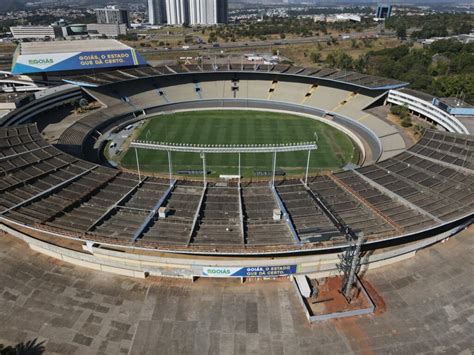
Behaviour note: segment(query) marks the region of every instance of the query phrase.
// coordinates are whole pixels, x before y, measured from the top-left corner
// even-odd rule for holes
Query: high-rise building
[[[214,25],[220,23],[227,23],[228,13],[228,4],[227,0],[189,0],[189,25]]]
[[[181,25],[185,23],[189,23],[189,0],[166,0],[166,11],[167,23],[170,25]]]
[[[152,24],[162,24],[166,23],[170,25],[182,25],[186,23],[192,25],[213,25],[221,23],[227,23],[228,19],[228,0],[148,0],[149,22]]]
[[[165,24],[167,23],[166,12],[166,1],[164,0],[148,0],[148,9],[149,23],[153,25],[161,24]]]
[[[217,23],[221,23],[224,24],[228,23],[228,0],[216,0],[217,6]]]
[[[390,18],[392,10],[392,5],[384,5],[380,4],[382,5],[378,5],[376,14],[376,18],[379,19],[385,19]]]
[[[124,9],[121,9],[115,6],[106,6],[108,7],[95,9],[98,24],[126,24],[128,28],[130,25],[128,11]]]

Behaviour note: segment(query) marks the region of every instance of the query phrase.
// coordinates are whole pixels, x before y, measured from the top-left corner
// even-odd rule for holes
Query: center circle
[[[310,152],[309,170],[311,174],[339,170],[348,163],[358,164],[359,160],[360,150],[350,137],[338,129],[319,120],[294,114],[256,110],[199,110],[170,113],[150,117],[133,132],[127,132],[132,139],[182,145],[191,144],[218,145],[250,145],[271,144],[282,145],[317,141],[318,149]],[[241,173],[243,177],[262,176],[272,169],[273,153],[241,153]],[[206,158],[206,169],[213,178],[223,174],[234,175],[238,173],[238,153],[207,153]],[[306,169],[308,158],[308,151],[277,153],[276,167],[279,173],[291,176],[301,175]],[[169,164],[167,152],[161,151],[140,149],[138,163],[141,171],[150,173],[163,174],[168,172]],[[177,175],[203,169],[202,155],[195,153],[172,152],[173,173]],[[134,170],[138,168],[135,152],[125,144],[121,152],[115,159],[123,168]]]

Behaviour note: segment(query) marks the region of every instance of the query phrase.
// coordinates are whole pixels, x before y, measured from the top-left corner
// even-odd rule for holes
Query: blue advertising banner
[[[26,55],[20,55],[15,62],[12,69],[12,74],[22,74],[42,72],[66,71],[94,69],[143,65],[147,62],[133,49],[125,49],[123,50],[99,51],[68,53],[62,53]]]
[[[282,266],[268,266],[246,267],[205,267],[204,266],[202,276],[218,277],[270,277],[283,276],[297,273],[297,265],[284,265]]]

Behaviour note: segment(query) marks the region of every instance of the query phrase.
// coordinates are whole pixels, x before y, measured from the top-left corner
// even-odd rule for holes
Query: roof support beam
[[[406,152],[412,155],[432,162],[460,172],[472,175],[474,174],[474,171],[470,169],[446,162],[429,157],[410,151]]]
[[[38,158],[38,160],[31,162],[27,162],[23,165],[17,165],[7,170],[0,171],[0,176],[7,175],[30,166],[33,166],[39,163],[46,162],[51,159],[61,154],[58,152],[48,157],[41,159]]]
[[[29,198],[7,209],[3,210],[0,214],[4,214],[12,210],[16,209],[25,205],[37,199],[50,194],[66,185],[73,182],[77,180],[84,175],[88,174],[88,173],[97,168],[97,166],[93,166],[93,167],[60,183]]]
[[[39,147],[37,148],[14,154],[8,156],[4,156],[0,157],[0,161],[6,160],[20,156],[30,153],[40,150],[44,149],[46,147]]]
[[[439,200],[448,202],[451,201],[451,203],[459,203],[459,202],[452,199],[452,198],[441,195],[440,193],[430,188],[412,180],[396,172],[391,171],[385,168],[377,166],[388,174],[392,174],[394,176],[398,179],[404,182],[410,186],[422,192],[426,192],[432,196],[433,196]],[[466,205],[463,206],[467,207]]]
[[[472,189],[470,184],[466,185],[466,183],[454,180],[451,178],[446,176],[440,175],[440,174],[420,167],[415,164],[410,164],[404,161],[400,160],[396,157],[392,157],[391,159],[395,160],[402,164],[404,164],[408,167],[419,172],[427,175],[430,177],[435,177],[441,181],[446,182],[450,182],[453,184],[466,189],[468,190]]]
[[[88,227],[87,232],[91,231],[91,229],[92,229],[102,221],[113,211],[128,197],[132,194],[142,185],[145,180],[146,182],[146,178],[142,180],[131,189],[123,195],[112,205],[96,220]]]
[[[419,207],[415,205],[409,201],[372,180],[364,175],[360,173],[356,170],[351,170],[358,176],[375,188],[384,194],[404,205],[409,208],[418,212],[441,224],[443,221],[430,213]]]

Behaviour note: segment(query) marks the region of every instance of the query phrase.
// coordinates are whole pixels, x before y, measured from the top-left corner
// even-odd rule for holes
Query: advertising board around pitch
[[[213,277],[271,277],[284,276],[294,274],[297,272],[297,265],[284,265],[280,266],[264,266],[242,267],[203,267],[202,272],[202,276]]]

